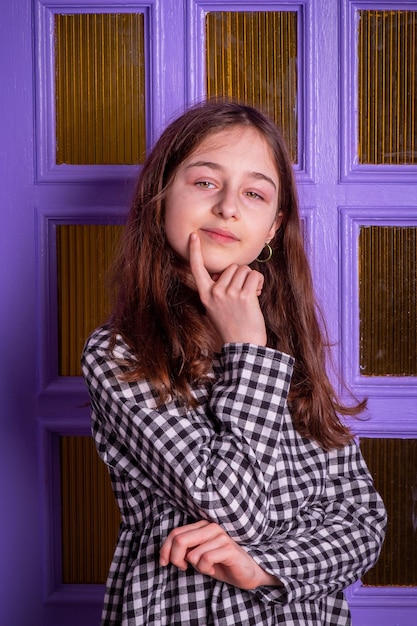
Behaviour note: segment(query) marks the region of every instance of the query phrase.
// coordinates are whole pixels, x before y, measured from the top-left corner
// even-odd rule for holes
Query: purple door
[[[86,393],[77,368],[80,346],[91,325],[106,311],[98,285],[126,213],[132,181],[145,152],[168,121],[190,103],[220,88],[213,68],[220,47],[233,60],[240,45],[237,13],[242,14],[248,38],[257,19],[263,31],[257,53],[239,69],[246,85],[259,82],[259,91],[282,105],[282,120],[293,152],[306,238],[319,298],[326,313],[337,366],[356,395],[369,397],[369,419],[355,424],[367,461],[390,510],[390,530],[379,568],[347,591],[355,626],[411,626],[417,623],[416,477],[417,473],[416,253],[417,243],[417,118],[416,107],[417,1],[381,2],[374,0],[306,0],[266,1],[172,0],[125,1],[15,0],[4,5],[0,25],[2,60],[0,158],[2,230],[0,235],[1,417],[0,615],[6,626],[92,626],[99,621],[105,572],[112,532],[110,504],[94,494],[103,485],[89,447],[89,416]],[[283,68],[272,87],[261,78],[271,62],[270,51],[279,40]],[[233,62],[228,90],[237,90]],[[106,526],[94,516],[102,508]],[[84,477],[94,486],[91,494]]]

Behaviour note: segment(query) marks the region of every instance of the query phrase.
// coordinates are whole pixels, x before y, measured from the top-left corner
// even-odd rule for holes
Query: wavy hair
[[[343,405],[338,399],[327,373],[329,345],[323,319],[315,300],[310,269],[304,248],[293,169],[284,140],[275,123],[257,109],[237,103],[208,101],[192,107],[169,125],[160,137],[143,166],[138,178],[133,201],[114,267],[114,278],[117,294],[111,320],[112,334],[111,350],[115,345],[116,334],[120,333],[133,350],[135,359],[126,370],[125,378],[131,381],[146,378],[153,384],[160,404],[175,396],[191,407],[197,403],[192,388],[195,384],[210,385],[209,374],[213,358],[213,331],[197,293],[190,281],[188,264],[177,257],[167,243],[164,227],[164,202],[167,191],[181,163],[211,134],[237,126],[252,127],[268,142],[280,180],[277,211],[282,214],[282,222],[272,241],[273,256],[268,263],[253,262],[251,266],[265,276],[260,302],[267,329],[267,345],[294,356],[295,363],[289,396],[289,404],[293,421],[300,435],[314,440],[325,449],[341,447],[352,439],[352,433],[339,417],[356,415],[364,409],[365,403],[354,402],[352,406]]]

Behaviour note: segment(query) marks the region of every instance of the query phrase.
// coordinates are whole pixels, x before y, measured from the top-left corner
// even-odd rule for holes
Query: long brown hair
[[[339,403],[326,371],[326,358],[328,342],[322,318],[315,301],[310,270],[304,248],[293,169],[282,135],[274,123],[257,109],[233,102],[206,102],[192,107],[167,127],[146,160],[138,179],[134,198],[115,266],[114,278],[118,289],[112,319],[112,347],[119,332],[130,346],[136,357],[125,375],[129,380],[148,379],[154,386],[161,404],[173,395],[191,406],[196,403],[192,390],[194,384],[209,384],[208,376],[213,360],[212,345],[213,331],[196,291],[187,279],[189,272],[186,262],[176,257],[167,242],[164,229],[164,198],[179,166],[207,136],[227,128],[246,125],[253,128],[269,143],[280,180],[277,211],[282,214],[282,224],[270,244],[273,249],[272,259],[266,263],[253,262],[251,266],[265,275],[265,282],[259,302],[265,318],[269,346],[291,355],[296,359],[289,396],[290,409],[295,426],[301,435],[315,440],[325,449],[340,447],[351,440],[352,435],[338,416],[357,415],[364,407],[364,402],[348,407]]]

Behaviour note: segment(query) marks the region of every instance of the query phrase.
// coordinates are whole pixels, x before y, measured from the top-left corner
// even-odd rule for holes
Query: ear
[[[282,216],[282,212],[279,212],[271,227],[266,240],[266,243],[269,243],[274,237],[276,233],[279,229],[281,225],[283,217]]]

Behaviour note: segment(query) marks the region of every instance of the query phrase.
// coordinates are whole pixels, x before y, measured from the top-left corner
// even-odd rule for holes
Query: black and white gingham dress
[[[92,333],[83,352],[83,372],[91,395],[93,434],[99,454],[108,467],[123,520],[107,584],[102,624],[108,626],[223,626],[242,625],[345,626],[351,622],[342,590],[365,572],[377,558],[384,534],[385,510],[356,444],[327,453],[295,431],[286,403],[294,359],[275,350],[248,344],[227,344],[213,367],[213,387],[194,390],[201,404],[196,410],[186,410],[174,401],[156,410],[155,395],[147,381],[130,383],[119,380],[120,368],[106,353],[110,333],[105,326]],[[284,587],[261,587],[253,591],[245,591],[197,573],[190,565],[185,573],[173,566],[159,567],[159,547],[173,528],[204,518],[219,523],[264,569],[280,578]],[[115,353],[118,360],[130,355],[127,345],[119,338]]]

